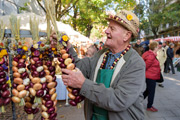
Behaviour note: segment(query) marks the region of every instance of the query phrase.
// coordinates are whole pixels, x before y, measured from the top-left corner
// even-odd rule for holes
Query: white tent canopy
[[[47,26],[46,18],[35,14],[33,13],[27,13],[23,14],[16,14],[15,16],[20,19],[20,29],[23,30],[30,30],[30,18],[33,19],[34,19],[34,16],[38,21],[39,19],[39,31],[44,32],[46,32]],[[58,28],[59,31],[65,33],[70,37],[72,41],[76,41],[83,42],[87,41],[91,43],[93,42],[88,38],[82,35],[78,32],[74,30],[73,29],[70,25],[62,23],[63,22],[57,22]],[[0,17],[0,21],[2,20],[4,25],[6,29],[10,29],[10,25],[9,18],[12,16],[10,15],[6,15],[8,16],[4,16]]]

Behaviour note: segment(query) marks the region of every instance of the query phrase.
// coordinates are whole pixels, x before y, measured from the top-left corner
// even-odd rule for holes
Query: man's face
[[[164,48],[166,45],[166,43],[164,41],[162,45]]]
[[[108,27],[105,31],[106,35],[107,35],[107,39],[105,43],[106,46],[110,48],[117,48],[123,45],[124,43],[124,39],[125,41],[126,33],[129,31],[127,30],[122,26],[118,23],[111,20]]]
[[[162,44],[159,44],[158,47],[160,50],[162,48]]]

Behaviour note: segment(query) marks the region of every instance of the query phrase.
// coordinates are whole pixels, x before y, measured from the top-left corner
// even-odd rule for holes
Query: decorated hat
[[[123,26],[127,29],[131,31],[132,31],[134,37],[137,37],[138,36],[139,28],[139,20],[137,16],[133,13],[130,11],[124,10],[122,10],[115,15],[109,15],[109,18],[106,18],[108,21],[111,20],[115,21],[122,25]]]

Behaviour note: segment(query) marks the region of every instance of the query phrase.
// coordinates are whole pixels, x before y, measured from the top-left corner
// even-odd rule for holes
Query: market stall
[[[162,41],[160,42],[167,41],[171,41],[169,42],[173,41],[172,42],[180,41],[180,36],[171,36],[173,37],[160,38],[153,39],[156,41]]]

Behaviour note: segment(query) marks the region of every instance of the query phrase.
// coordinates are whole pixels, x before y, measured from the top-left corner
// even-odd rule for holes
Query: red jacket
[[[161,72],[160,67],[159,61],[156,59],[156,55],[152,52],[154,51],[150,50],[146,52],[142,55],[143,60],[144,59],[146,66],[146,78],[148,78],[154,80],[159,80],[160,78],[160,70]]]

